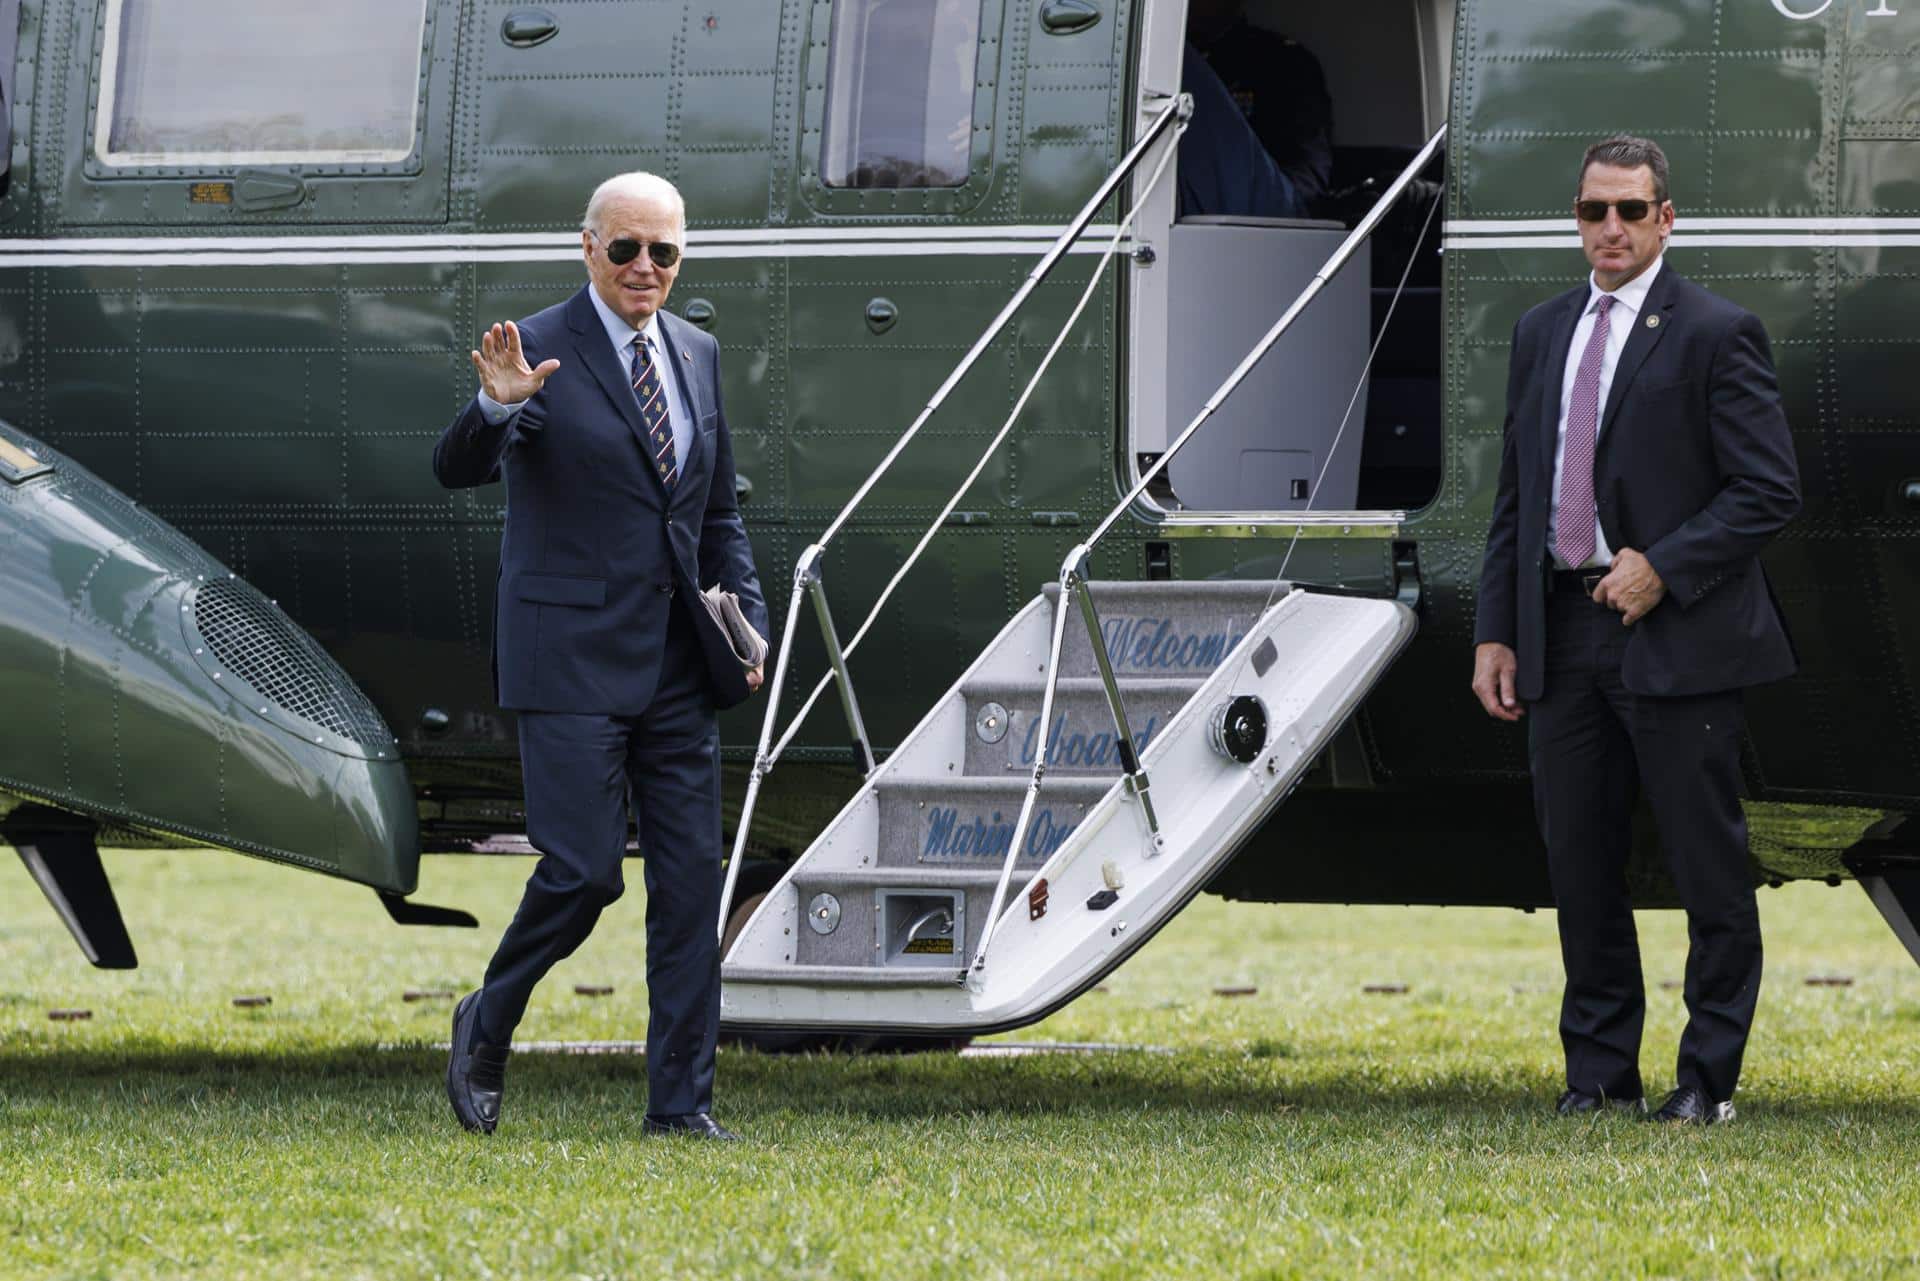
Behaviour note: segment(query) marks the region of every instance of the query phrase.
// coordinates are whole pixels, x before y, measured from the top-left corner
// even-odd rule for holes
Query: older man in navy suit
[[[1679,1047],[1676,1087],[1654,1117],[1683,1124],[1727,1121],[1760,986],[1762,947],[1741,795],[1742,689],[1792,674],[1794,654],[1758,555],[1799,508],[1797,465],[1763,326],[1754,315],[1684,279],[1661,259],[1674,219],[1665,154],[1647,139],[1620,136],[1593,145],[1582,160],[1575,211],[1591,279],[1527,312],[1516,325],[1510,359],[1504,451],[1480,586],[1473,689],[1489,716],[1513,722],[1528,714],[1536,816],[1546,844],[1567,977],[1560,1020],[1568,1083],[1556,1106],[1562,1114],[1645,1108],[1638,1058],[1646,1002],[1626,870],[1636,793],[1648,799],[1691,933],[1684,990],[1689,1019]]]
[[[760,671],[742,673],[695,593],[717,583],[737,594],[748,620],[766,635],[767,614],[736,500],[732,445],[722,409],[716,340],[664,311],[685,247],[684,203],[672,184],[648,173],[611,177],[589,199],[581,238],[589,284],[568,299],[517,323],[493,324],[472,356],[481,389],[436,444],[434,472],[448,488],[507,481],[509,503],[496,596],[494,647],[497,701],[518,714],[528,834],[541,856],[479,989],[457,1005],[446,1086],[457,1118],[469,1130],[491,1134],[499,1117],[509,1043],[538,980],[586,939],[602,910],[621,895],[629,799],[639,831],[647,887],[648,1097],[644,1131],[735,1139],[710,1116],[719,997],[718,912],[721,843],[716,711],[760,685]]]

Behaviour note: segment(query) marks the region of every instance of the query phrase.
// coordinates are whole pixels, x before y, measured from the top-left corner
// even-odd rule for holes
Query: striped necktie
[[[1608,313],[1614,297],[1603,294],[1596,304],[1595,324],[1577,369],[1569,403],[1561,471],[1561,488],[1555,524],[1555,555],[1569,568],[1581,568],[1593,557],[1596,549],[1596,505],[1594,489],[1594,465],[1598,429],[1600,376],[1610,330]]]
[[[633,340],[631,379],[657,472],[666,491],[670,496],[678,479],[678,467],[667,403],[661,379],[649,355],[649,349],[644,333]]]

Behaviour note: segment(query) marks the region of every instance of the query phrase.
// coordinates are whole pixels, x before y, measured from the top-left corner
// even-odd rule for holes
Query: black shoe
[[[648,1135],[679,1135],[719,1141],[742,1141],[740,1136],[719,1125],[707,1112],[673,1116],[659,1117],[649,1114],[643,1118],[643,1132]]]
[[[1558,1099],[1555,1109],[1557,1114],[1564,1116],[1590,1114],[1609,1109],[1625,1112],[1645,1113],[1646,1108],[1645,1097],[1621,1098],[1609,1098],[1602,1094],[1591,1094],[1570,1087]]]
[[[1650,1116],[1651,1121],[1675,1124],[1715,1125],[1733,1121],[1736,1115],[1732,1102],[1710,1103],[1701,1091],[1691,1086],[1682,1086],[1673,1091],[1659,1109]]]
[[[494,1133],[499,1118],[504,1082],[504,1072],[510,1050],[478,1041],[478,1015],[481,993],[477,990],[459,1001],[453,1016],[452,1041],[446,1081],[448,1096],[459,1123],[468,1131],[486,1134]]]

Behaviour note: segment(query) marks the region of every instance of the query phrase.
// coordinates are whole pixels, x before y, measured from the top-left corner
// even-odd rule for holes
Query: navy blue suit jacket
[[[1222,79],[1190,43],[1184,47],[1182,89],[1192,96],[1194,114],[1178,145],[1177,216],[1234,215],[1286,218],[1308,217],[1308,210],[1287,176],[1267,152]]]
[[[1668,265],[1657,276],[1622,350],[1602,416],[1593,487],[1607,545],[1641,551],[1665,583],[1668,596],[1636,624],[1623,660],[1622,681],[1631,692],[1676,697],[1728,690],[1783,678],[1795,671],[1796,657],[1757,555],[1799,509],[1799,472],[1764,329],[1756,316],[1682,278]],[[1537,700],[1544,686],[1545,598],[1553,565],[1546,538],[1564,369],[1574,329],[1590,294],[1587,283],[1528,311],[1515,326],[1509,370],[1504,448],[1478,599],[1475,642],[1503,642],[1517,651],[1517,697]]]
[[[512,710],[637,716],[648,707],[658,682],[671,609],[684,608],[709,655],[716,705],[727,706],[746,697],[744,681],[704,608],[689,594],[717,582],[738,594],[745,614],[767,636],[767,612],[737,504],[731,440],[721,403],[717,342],[664,310],[658,313],[661,348],[696,423],[670,502],[652,464],[637,403],[585,289],[517,323],[529,368],[552,356],[562,363],[514,420],[499,426],[488,424],[476,399],[443,431],[434,452],[435,475],[450,489],[506,480],[508,504],[495,606],[494,657],[497,701]]]

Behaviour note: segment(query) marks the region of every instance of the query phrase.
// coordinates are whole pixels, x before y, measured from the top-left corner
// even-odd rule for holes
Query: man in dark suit
[[[1646,794],[1691,931],[1684,992],[1690,1019],[1679,1046],[1677,1084],[1655,1119],[1707,1123],[1733,1119],[1733,1095],[1759,989],[1762,948],[1741,796],[1742,688],[1791,675],[1796,659],[1757,555],[1798,510],[1798,471],[1764,330],[1757,317],[1685,280],[1660,260],[1674,221],[1665,155],[1646,139],[1614,137],[1587,149],[1575,209],[1591,280],[1525,313],[1513,332],[1503,458],[1480,586],[1473,689],[1490,716],[1511,722],[1528,713],[1536,814],[1547,848],[1567,979],[1560,1021],[1568,1083],[1556,1106],[1562,1114],[1645,1107],[1638,1061],[1645,997],[1626,872],[1635,795]]]
[[[736,500],[732,448],[721,404],[717,342],[664,310],[685,241],[683,202],[666,180],[638,172],[608,179],[588,202],[581,239],[589,284],[570,298],[523,320],[493,325],[472,357],[481,390],[441,436],[434,454],[435,475],[450,488],[507,480],[509,502],[496,595],[494,651],[497,701],[518,714],[528,837],[542,854],[480,988],[457,1006],[447,1084],[455,1114],[467,1129],[491,1134],[498,1121],[509,1044],[536,982],[585,940],[602,910],[621,895],[629,799],[639,831],[647,889],[648,1101],[644,1131],[735,1139],[710,1116],[719,995],[720,792],[715,708],[760,685],[760,671],[743,674],[695,593],[717,582],[737,594],[748,620],[767,635],[766,611]]]

